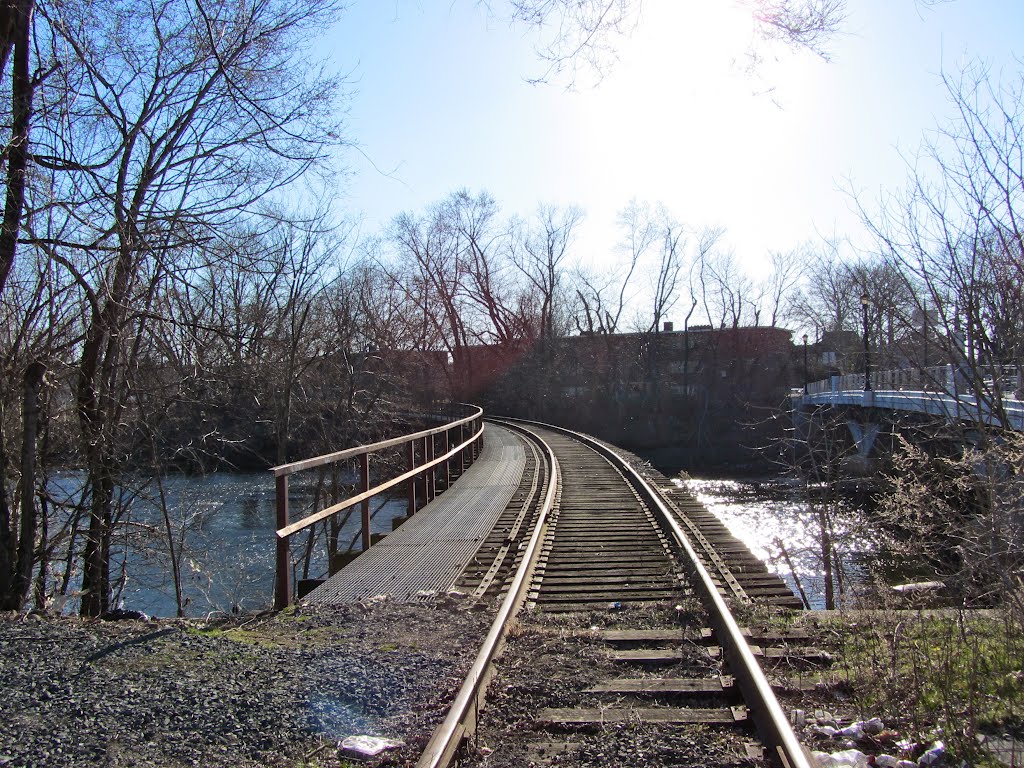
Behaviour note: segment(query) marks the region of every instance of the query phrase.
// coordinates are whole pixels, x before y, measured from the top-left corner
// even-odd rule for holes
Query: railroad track
[[[517,494],[459,583],[478,597],[503,597],[494,624],[449,714],[423,752],[419,766],[480,765],[776,765],[804,768],[809,764],[757,661],[796,660],[791,651],[777,648],[792,638],[746,635],[732,617],[726,601],[748,602],[754,599],[792,606],[796,602],[782,583],[752,562],[710,515],[703,517],[685,492],[664,482],[651,483],[627,460],[599,441],[547,426],[502,421],[525,436],[532,457]],[[493,689],[485,706],[488,682]]]

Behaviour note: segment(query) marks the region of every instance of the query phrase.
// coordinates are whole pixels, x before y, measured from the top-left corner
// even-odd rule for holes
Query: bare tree
[[[700,296],[700,301],[711,324],[717,328],[738,327],[748,321],[747,316],[751,315],[749,323],[757,325],[760,313],[757,287],[741,268],[734,254],[730,251],[710,250],[701,254],[696,267],[696,283]]]
[[[892,265],[891,272],[904,283],[904,314],[927,318],[931,328],[920,329],[907,316],[903,331],[908,335],[932,332],[931,346],[964,375],[980,401],[1001,415],[1004,395],[990,366],[1009,366],[1021,371],[1022,330],[1019,320],[1024,314],[1020,287],[1024,278],[1024,166],[1024,78],[1018,73],[1012,81],[994,82],[985,66],[973,64],[956,77],[946,76],[945,84],[957,117],[945,125],[910,164],[910,179],[906,189],[883,200],[877,215],[862,207],[864,221],[878,237],[880,254]]]
[[[617,249],[624,257],[615,270],[594,276],[583,269],[577,269],[574,280],[579,313],[575,319],[576,326],[582,332],[608,334],[617,333],[620,329],[624,313],[639,290],[634,281],[646,255],[659,236],[652,217],[649,204],[634,199],[618,214],[618,225],[622,234]]]
[[[839,244],[834,241],[824,241],[819,245],[807,244],[800,249],[804,274],[801,291],[795,300],[794,313],[799,323],[810,329],[822,332],[830,331],[855,330],[859,315],[859,290],[852,271],[840,256]]]
[[[582,67],[601,78],[614,61],[619,39],[630,34],[641,21],[643,0],[510,0],[507,4],[513,20],[534,27],[542,37],[535,51],[546,69],[532,81],[541,82],[565,75],[573,85]],[[841,28],[846,16],[846,0],[743,0],[749,6],[764,39],[810,50],[826,58],[829,42]],[[493,11],[504,6],[492,0],[478,0]]]
[[[659,247],[657,263],[652,272],[652,317],[649,332],[656,332],[661,328],[663,320],[677,303],[681,277],[685,266],[687,244],[684,228],[674,220],[664,207],[659,207],[656,220],[659,243]]]
[[[565,289],[564,280],[565,262],[569,252],[574,234],[583,218],[582,210],[573,206],[562,208],[552,205],[542,205],[537,208],[536,223],[512,241],[513,251],[511,255],[515,265],[535,291],[539,300],[539,337],[545,339],[553,338],[565,332],[566,313],[565,307],[559,305],[566,300],[562,294]]]
[[[33,0],[18,0],[4,4],[0,30],[0,81],[4,81],[8,59],[12,61],[10,126],[12,135],[0,154],[0,167],[6,166],[6,189],[4,210],[0,235],[0,292],[2,294],[15,259],[17,243],[24,210],[30,146],[30,124],[36,83],[30,72]]]
[[[39,126],[32,162],[50,176],[33,194],[29,242],[66,270],[87,300],[75,389],[91,516],[85,546],[82,612],[91,615],[107,610],[110,595],[109,556],[112,505],[124,432],[121,417],[159,289],[180,254],[241,215],[324,159],[339,133],[332,113],[338,83],[296,63],[295,49],[305,43],[307,32],[333,17],[339,6],[332,0],[311,0],[291,6],[260,0],[241,5],[214,0],[187,5],[166,0],[149,6],[102,2],[39,7],[38,14],[46,36],[39,44],[48,58],[63,63],[40,87],[39,94],[55,118]]]
[[[770,252],[771,271],[764,284],[762,292],[768,315],[768,325],[775,327],[791,317],[797,297],[799,280],[806,266],[805,253],[799,249],[786,252]]]
[[[503,358],[515,352],[526,341],[538,335],[538,308],[526,288],[515,279],[521,274],[513,265],[512,226],[500,218],[497,203],[485,192],[475,196],[462,189],[432,207],[421,217],[408,212],[397,217],[389,227],[385,242],[391,251],[379,261],[395,287],[401,291],[421,325],[417,348],[424,351],[445,350],[453,363],[447,372],[454,392],[462,398],[475,385],[480,354],[474,355],[474,346],[484,354]],[[487,366],[501,365],[501,361],[494,358]]]

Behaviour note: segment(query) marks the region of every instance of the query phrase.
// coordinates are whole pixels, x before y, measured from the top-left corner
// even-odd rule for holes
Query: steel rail
[[[528,433],[542,448],[550,467],[547,489],[534,529],[506,595],[472,666],[446,718],[433,733],[417,763],[417,768],[441,768],[449,765],[468,730],[467,724],[471,717],[475,719],[491,675],[492,663],[501,648],[507,632],[509,620],[514,617],[524,603],[546,530],[548,515],[554,504],[560,479],[559,464],[549,446],[522,425],[508,424],[519,431]]]
[[[810,763],[774,693],[722,595],[715,586],[710,574],[701,561],[688,536],[663,501],[659,492],[646,481],[627,460],[606,445],[584,434],[552,425],[516,420],[521,424],[527,423],[569,436],[592,448],[618,465],[662,519],[688,560],[695,587],[708,610],[709,617],[737,685],[740,689],[753,721],[766,745],[774,749],[777,755],[787,768],[811,768]]]

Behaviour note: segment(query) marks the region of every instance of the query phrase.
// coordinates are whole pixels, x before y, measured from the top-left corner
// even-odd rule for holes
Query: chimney
[[[673,322],[669,321],[665,321],[663,324],[663,331],[666,333],[672,333],[674,328]]]

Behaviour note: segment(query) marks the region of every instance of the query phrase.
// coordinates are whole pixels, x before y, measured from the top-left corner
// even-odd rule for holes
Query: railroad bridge
[[[540,615],[586,616],[611,612],[628,622],[636,611],[652,611],[641,627],[620,624],[591,638],[618,649],[603,658],[633,666],[670,665],[674,671],[664,677],[617,675],[579,691],[576,705],[535,712],[538,728],[600,727],[615,722],[665,730],[665,739],[679,738],[680,728],[733,727],[749,754],[766,755],[770,763],[806,768],[809,764],[759,662],[772,658],[792,665],[795,651],[768,647],[788,637],[753,637],[734,620],[730,605],[761,603],[782,610],[803,608],[803,602],[682,486],[661,475],[636,457],[590,437],[548,425],[483,417],[481,409],[467,408],[438,418],[442,423],[410,435],[277,467],[277,606],[293,602],[292,576],[306,547],[290,545],[296,534],[358,510],[362,547],[355,557],[336,557],[328,579],[302,585],[304,601],[327,606],[362,601],[384,594],[397,601],[416,601],[440,594],[456,595],[494,611],[494,623],[446,718],[425,748],[419,766],[449,766],[457,749],[476,728],[496,656],[509,639],[509,627]],[[336,492],[323,507],[294,515],[291,489],[303,473],[312,474],[319,489],[339,473],[357,477],[353,495],[341,499]],[[402,488],[407,506],[393,532],[378,538],[371,534],[371,506],[375,497]],[[751,744],[751,723],[760,743]]]
[[[559,500],[545,524],[546,545],[534,576],[534,599],[552,610],[575,610],[584,605],[669,599],[678,585],[654,556],[682,544],[671,540],[670,523],[659,519],[640,498],[623,469],[614,469],[613,459],[653,484],[680,528],[680,538],[690,539],[713,574],[714,582],[732,597],[794,607],[803,605],[781,578],[773,574],[680,484],[672,482],[631,453],[572,431],[526,422],[484,419],[478,408],[475,414],[420,433],[277,467],[278,551],[277,605],[284,608],[296,598],[292,577],[299,556],[289,542],[296,534],[349,509],[360,510],[360,550],[333,558],[330,578],[304,582],[299,590],[310,602],[333,603],[355,602],[380,594],[404,601],[425,593],[457,588],[479,598],[500,589],[521,557],[522,541],[536,525],[542,488],[549,487]],[[356,464],[360,492],[293,519],[289,478],[349,462]],[[405,490],[406,514],[394,520],[392,534],[372,534],[371,502],[397,486]],[[371,468],[380,454],[398,447],[405,456],[406,470],[371,484]],[[538,434],[557,447],[561,458],[546,458],[532,439]],[[556,485],[550,477],[554,460],[561,470]],[[567,545],[555,532],[573,534]]]

